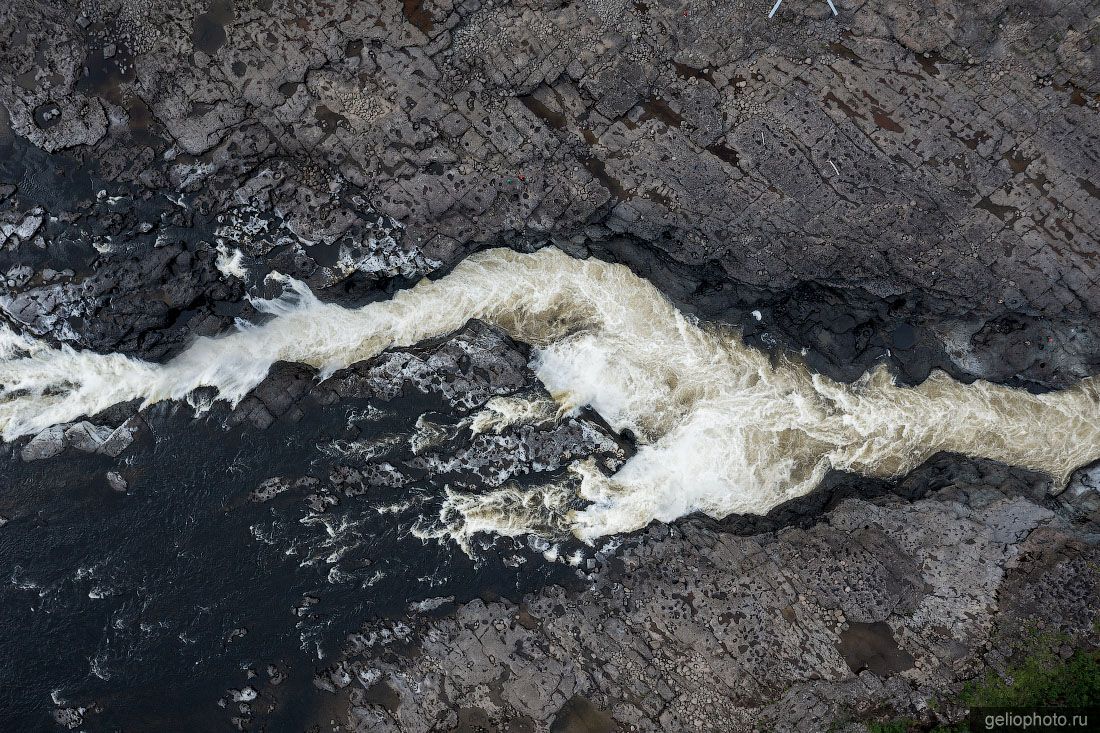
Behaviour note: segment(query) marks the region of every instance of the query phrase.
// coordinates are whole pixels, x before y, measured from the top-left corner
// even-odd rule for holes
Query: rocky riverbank
[[[689,521],[655,526],[603,557],[580,591],[551,587],[515,603],[489,600],[415,617],[398,636],[389,621],[369,625],[351,638],[347,661],[319,676],[318,685],[346,693],[351,726],[359,731],[498,730],[608,731],[615,730],[861,730],[857,723],[900,718],[927,725],[957,721],[966,712],[956,701],[963,684],[989,669],[1004,669],[1035,632],[1057,635],[1060,653],[1096,645],[1100,586],[1096,565],[1097,502],[1095,493],[1048,500],[1044,479],[991,465],[943,458],[926,465],[876,499],[840,476],[819,498],[830,507],[788,507],[778,529],[749,531],[734,522]]]
[[[478,247],[552,244],[629,263],[673,298],[707,317],[739,323],[761,343],[806,348],[815,367],[851,379],[880,359],[914,382],[936,365],[958,373],[1054,387],[1095,371],[1097,280],[1097,82],[1094,4],[969,0],[928,7],[913,0],[840,0],[836,18],[818,0],[789,0],[770,21],[756,3],[494,2],[334,3],[304,13],[280,2],[200,2],[12,3],[3,11],[5,85],[0,86],[4,210],[1,301],[7,317],[36,333],[88,347],[163,359],[191,335],[218,332],[246,309],[240,275],[278,269],[339,300],[362,299],[451,265]]]
[[[1100,140],[1097,2],[1025,0],[833,0],[787,0],[769,21],[770,2],[563,0],[282,3],[278,0],[15,0],[0,10],[0,324],[53,343],[165,362],[193,340],[258,316],[249,297],[274,295],[273,271],[303,280],[322,299],[352,305],[383,298],[488,246],[544,247],[626,263],[687,311],[739,327],[752,345],[801,352],[812,369],[849,381],[880,361],[910,384],[938,369],[1044,391],[1100,372]],[[373,615],[314,680],[326,691],[316,719],[362,730],[554,730],[805,729],[902,715],[926,722],[958,718],[957,689],[984,668],[1004,669],[1023,629],[1058,629],[1070,646],[1096,644],[1097,476],[1085,471],[1057,498],[1044,477],[942,455],[894,485],[835,474],[820,490],[763,518],[689,519],[596,547],[467,536],[468,551],[503,573],[577,555],[576,573],[560,562],[528,585],[483,580],[490,571],[470,570],[468,588],[523,587],[509,600],[415,587],[412,609],[358,610],[352,628]],[[442,341],[387,353],[317,386],[312,369],[283,364],[233,410],[201,395],[141,412],[131,404],[10,444],[0,483],[0,543],[51,541],[42,507],[17,503],[22,487],[93,474],[119,507],[151,495],[157,467],[199,424],[270,452],[272,467],[250,469],[225,503],[300,514],[329,533],[331,516],[385,496],[393,526],[448,545],[464,525],[440,509],[440,495],[559,475],[568,460],[590,456],[611,471],[635,449],[591,411],[559,422],[531,407],[510,423],[488,407],[492,398],[546,399],[527,363],[528,348],[477,322]],[[55,709],[62,725],[95,727],[102,679],[84,670],[55,683],[81,692],[19,701],[0,696],[0,710]],[[220,694],[225,720],[257,727],[288,706],[280,672]],[[304,590],[293,622],[337,613]],[[19,565],[6,592],[28,593]],[[334,561],[335,578],[369,572]],[[409,414],[378,417],[393,402]]]

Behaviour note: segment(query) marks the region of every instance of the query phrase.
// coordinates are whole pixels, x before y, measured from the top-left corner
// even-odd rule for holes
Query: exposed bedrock
[[[906,382],[922,381],[932,368],[1045,390],[1100,371],[1100,20],[1098,0],[835,0],[836,18],[820,0],[787,0],[769,21],[770,1],[454,0],[300,3],[281,0],[16,0],[0,6],[0,324],[77,347],[165,361],[196,336],[216,334],[256,315],[246,295],[272,295],[263,277],[274,270],[303,280],[322,298],[352,305],[383,297],[488,246],[543,247],[627,263],[689,312],[742,327],[750,344],[804,350],[809,366],[848,381],[883,360]],[[1008,665],[1023,632],[1040,627],[1064,633],[1069,646],[1097,644],[1099,470],[1085,468],[1057,498],[1043,477],[943,455],[896,483],[831,476],[820,489],[763,517],[694,518],[636,533],[582,565],[579,588],[545,587],[518,602],[426,600],[411,621],[373,620],[349,640],[344,661],[316,678],[347,707],[340,721],[361,731],[502,728],[517,730],[814,730],[870,718],[958,719],[951,702],[967,678]],[[492,397],[545,396],[527,365],[527,349],[477,322],[444,340],[389,352],[318,385],[313,369],[282,363],[233,410],[217,403],[210,415],[259,431],[341,402],[356,403],[343,438],[325,447],[337,467],[318,476],[281,476],[243,490],[255,502],[298,491],[312,512],[423,481],[465,492],[562,470],[566,458],[595,457],[610,471],[634,449],[593,414],[473,432],[471,422]],[[11,461],[49,461],[66,450],[113,462],[107,480],[118,496],[140,484],[141,467],[126,465],[130,439],[147,425],[129,404],[19,441]],[[389,443],[363,404],[427,395],[439,411]],[[61,707],[58,723],[83,726],[85,708]],[[34,508],[5,506],[0,525],[27,519]]]
[[[1065,518],[1065,507],[1044,506],[1044,479],[989,464],[941,457],[875,498],[843,476],[819,492],[833,504],[824,516],[797,521],[801,506],[786,507],[772,529],[746,534],[741,520],[653,525],[607,557],[578,592],[551,586],[519,602],[475,601],[443,616],[427,612],[395,638],[387,621],[370,624],[350,639],[346,660],[319,675],[319,686],[345,694],[349,726],[360,731],[409,731],[486,729],[616,731],[864,730],[860,722],[901,718],[930,724],[957,720],[966,713],[954,701],[963,684],[989,668],[1004,669],[1036,633],[1059,637],[1060,653],[1096,643],[1100,587],[1096,544],[1082,541],[1081,525]],[[1088,526],[1095,530],[1098,516],[1093,505]]]
[[[162,359],[194,333],[228,327],[240,308],[240,275],[276,269],[307,280],[332,298],[370,299],[489,245],[534,246],[547,243],[628,262],[678,301],[706,316],[743,324],[761,339],[807,349],[814,366],[848,379],[883,358],[910,382],[938,365],[959,373],[1054,387],[1096,370],[1098,291],[1096,3],[991,0],[938,3],[934,9],[914,0],[839,0],[836,18],[822,2],[788,0],[771,21],[758,3],[602,2],[341,2],[315,7],[283,2],[13,2],[0,12],[4,165],[1,260],[8,317],[77,344]],[[90,283],[86,302],[55,291],[84,286],[91,270],[119,270],[119,261],[140,263],[117,289],[167,305],[138,315]],[[173,270],[170,289],[156,246],[192,247],[195,275]],[[225,282],[209,280],[209,261],[220,244]]]

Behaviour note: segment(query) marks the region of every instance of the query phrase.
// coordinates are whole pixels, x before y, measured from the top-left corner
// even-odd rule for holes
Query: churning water
[[[300,283],[287,279],[284,297],[254,303],[273,318],[260,325],[243,323],[227,337],[200,339],[168,364],[153,364],[124,356],[56,349],[9,332],[0,333],[0,430],[7,441],[136,398],[148,403],[183,398],[200,386],[215,387],[220,398],[234,403],[257,385],[276,361],[300,362],[319,368],[321,377],[394,346],[406,346],[455,331],[471,318],[486,321],[535,347],[531,365],[564,411],[590,404],[615,430],[632,430],[640,450],[610,477],[590,465],[574,465],[575,480],[518,495],[510,486],[488,494],[454,496],[451,506],[471,527],[513,535],[552,522],[586,540],[701,511],[718,518],[732,513],[762,513],[815,487],[830,468],[883,477],[906,473],[938,451],[950,451],[1045,471],[1062,482],[1078,467],[1100,457],[1100,382],[1092,378],[1061,392],[1040,395],[979,381],[967,386],[939,372],[917,387],[900,387],[881,368],[848,385],[812,373],[791,358],[775,358],[745,345],[735,331],[696,321],[678,311],[656,288],[621,265],[573,258],[551,247],[529,255],[498,248],[469,257],[446,276],[396,294],[391,300],[349,309],[319,301]],[[568,511],[578,493],[588,506]]]

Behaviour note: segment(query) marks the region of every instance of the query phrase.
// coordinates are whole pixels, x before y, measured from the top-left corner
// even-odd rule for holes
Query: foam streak
[[[51,348],[8,332],[0,332],[0,430],[7,441],[135,398],[147,403],[182,398],[199,386],[216,387],[220,399],[236,402],[261,381],[276,360],[312,364],[324,375],[384,351],[450,333],[473,317],[487,321],[536,347],[532,366],[563,409],[590,404],[616,429],[632,429],[642,447],[613,477],[580,465],[581,495],[591,506],[568,514],[573,532],[586,539],[700,511],[719,517],[735,512],[762,513],[813,488],[831,467],[879,477],[904,474],[938,451],[951,451],[1045,471],[1064,483],[1073,469],[1100,457],[1100,388],[1095,377],[1061,392],[1039,395],[983,382],[964,385],[939,372],[915,388],[898,387],[882,369],[848,385],[811,373],[793,359],[774,362],[765,354],[744,345],[736,333],[693,321],[626,267],[570,257],[549,247],[530,255],[499,248],[469,257],[450,274],[354,311],[318,301],[304,285],[288,279],[288,295],[255,304],[274,318],[260,326],[245,324],[227,337],[201,339],[169,363],[158,365],[122,356]],[[492,506],[465,507],[482,528],[492,529]],[[527,524],[502,515],[498,524],[512,532]],[[498,501],[502,512],[520,502]]]

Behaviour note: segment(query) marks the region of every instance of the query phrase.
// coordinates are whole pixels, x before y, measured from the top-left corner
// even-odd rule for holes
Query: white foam
[[[227,278],[232,277],[243,280],[247,275],[248,270],[243,263],[244,256],[241,250],[236,248],[230,250],[226,245],[218,245],[217,250],[218,254],[215,264],[217,269]]]
[[[499,434],[507,427],[518,424],[540,424],[552,421],[561,414],[558,404],[539,396],[512,395],[514,396],[493,397],[476,413],[469,420],[470,429],[475,434],[491,432]]]
[[[735,332],[699,323],[679,312],[651,285],[622,266],[572,258],[550,247],[529,255],[498,248],[473,255],[437,282],[426,280],[386,301],[351,310],[320,302],[301,284],[286,278],[286,296],[254,305],[275,317],[262,325],[241,324],[238,331],[222,338],[201,340],[168,364],[156,365],[121,356],[50,348],[14,333],[0,331],[0,429],[7,440],[97,412],[118,401],[180,399],[203,384],[216,388],[219,399],[237,401],[260,382],[276,360],[313,364],[324,375],[393,346],[404,346],[452,332],[474,317],[487,321],[535,347],[532,366],[563,409],[590,404],[616,429],[632,429],[641,446],[637,454],[610,478],[591,466],[574,465],[588,509],[569,510],[575,495],[562,486],[523,490],[508,486],[477,496],[450,494],[441,519],[462,521],[464,530],[516,534],[558,525],[585,539],[636,529],[655,519],[670,520],[696,510],[718,517],[735,512],[762,513],[813,488],[831,467],[874,476],[894,476],[912,469],[938,451],[953,451],[1045,471],[1064,483],[1073,469],[1100,457],[1100,407],[1095,377],[1061,392],[1038,395],[981,382],[965,386],[938,372],[916,388],[897,387],[883,369],[848,386],[814,374],[790,357],[777,360],[744,344]]]

